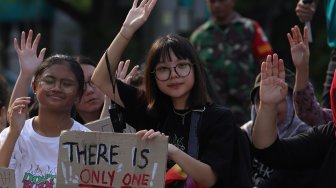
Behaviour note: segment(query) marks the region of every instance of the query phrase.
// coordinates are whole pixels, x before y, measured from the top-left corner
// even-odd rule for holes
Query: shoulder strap
[[[123,132],[123,131],[126,127],[126,125],[123,119],[123,116],[119,109],[120,108],[112,99],[110,104],[109,111],[110,117],[114,132]],[[110,83],[111,81],[112,89],[113,93],[115,93],[115,83],[112,77],[110,65],[108,57],[107,52],[105,52],[105,60],[109,75]]]
[[[107,52],[106,50],[104,57],[105,55],[105,60],[109,75],[109,77],[112,87],[113,93],[115,93],[115,83],[112,78],[111,70],[109,61],[107,53]]]
[[[200,123],[200,119],[202,115],[202,113],[205,109],[204,107],[204,110],[200,111],[199,110],[195,111],[192,112],[191,117],[191,122],[189,134],[188,145],[188,154],[193,157],[193,158],[198,159],[199,149],[198,134],[197,136],[198,131],[198,128]]]

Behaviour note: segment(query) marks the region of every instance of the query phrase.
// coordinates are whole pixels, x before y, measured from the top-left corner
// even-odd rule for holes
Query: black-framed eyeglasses
[[[170,78],[172,69],[174,69],[175,73],[180,77],[185,77],[189,75],[191,71],[191,67],[194,65],[190,63],[180,63],[173,67],[160,66],[156,67],[154,71],[151,72],[154,74],[155,74],[156,79],[161,81],[165,81],[169,79]]]

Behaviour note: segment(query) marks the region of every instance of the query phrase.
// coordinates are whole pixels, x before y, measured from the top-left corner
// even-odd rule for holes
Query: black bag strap
[[[109,61],[107,53],[107,52],[106,50],[104,57],[105,55],[105,60],[109,75],[109,78],[112,86],[113,94],[115,94],[115,83],[112,78],[111,70]],[[114,104],[114,101],[111,100],[111,104],[113,102]]]
[[[121,134],[126,127],[125,121],[124,123],[123,118],[121,111],[120,113],[119,106],[112,100],[111,99],[111,104],[109,108],[109,111],[110,117],[114,132],[118,132]],[[109,77],[112,87],[113,94],[115,94],[115,83],[112,77],[110,65],[107,53],[107,50],[105,53],[105,60],[109,75]]]
[[[199,110],[193,110],[191,116],[191,121],[189,133],[188,146],[188,154],[194,158],[198,160],[199,148],[198,131],[199,125],[201,122],[200,120],[203,112],[205,111],[205,106],[203,109]]]

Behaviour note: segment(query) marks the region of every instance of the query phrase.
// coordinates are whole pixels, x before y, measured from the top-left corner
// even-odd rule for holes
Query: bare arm
[[[124,63],[124,61],[120,61],[118,65],[118,68],[116,74],[117,79],[118,79],[127,84],[130,84],[132,77],[137,73],[139,66],[137,65],[133,67],[131,71],[127,74],[128,69],[130,64],[130,60],[126,60]],[[109,116],[109,107],[111,103],[111,99],[106,95],[105,95],[103,108],[101,114],[100,119]]]
[[[257,111],[257,115],[255,123],[252,134],[252,141],[255,147],[259,149],[266,148],[273,144],[277,137],[276,118],[277,120],[277,107],[280,102],[284,99],[287,94],[287,85],[285,82],[285,72],[283,60],[279,60],[277,55],[273,53],[273,56],[267,56],[266,62],[263,62],[261,68],[260,98],[260,105]]]
[[[21,37],[21,45],[19,48],[18,42],[16,38],[14,40],[14,46],[19,59],[20,67],[20,72],[18,78],[16,82],[10,99],[9,106],[13,103],[15,99],[20,97],[27,96],[28,96],[28,92],[31,82],[32,79],[36,70],[43,60],[46,49],[47,48],[43,48],[40,52],[38,56],[37,55],[37,49],[41,36],[40,34],[37,35],[35,39],[32,44],[33,32],[31,29],[26,40],[26,36],[25,32],[22,32]]]
[[[149,16],[156,3],[156,0],[142,0],[138,6],[138,0],[134,0],[133,5],[128,14],[125,20],[121,29],[110,45],[107,49],[106,53],[110,63],[112,78],[115,79],[115,72],[121,56],[133,35],[145,22]],[[98,65],[95,70],[92,79],[93,83],[103,91],[107,95],[118,104],[121,106],[124,106],[118,94],[117,87],[114,94],[110,82],[108,82],[109,78],[105,60],[105,53],[101,58]]]
[[[327,122],[332,120],[331,113],[330,109],[325,109],[321,107],[316,98],[314,94],[313,87],[309,83],[309,54],[310,56],[308,41],[307,27],[304,28],[303,37],[298,26],[296,26],[291,29],[291,34],[288,33],[287,35],[291,49],[292,59],[296,69],[296,74],[295,85],[293,94],[294,104],[295,110],[300,119],[301,119],[311,126],[327,123]]]
[[[307,27],[304,28],[304,32],[303,37],[298,26],[296,26],[292,28],[291,29],[292,34],[287,33],[287,37],[290,45],[291,53],[294,66],[295,64],[296,72],[296,77],[294,91],[298,91],[303,89],[307,87],[309,82],[309,58],[310,54],[308,40]]]
[[[217,176],[209,165],[200,161],[195,159],[189,155],[179,149],[175,146],[171,144],[168,144],[168,158],[172,160],[178,164],[188,176],[190,176],[197,182],[205,186],[206,187],[211,187],[215,184],[217,180]],[[165,135],[151,129],[150,131],[144,130],[139,131],[135,134],[142,137],[142,139],[153,139],[157,136],[161,135]]]
[[[13,101],[12,105],[8,113],[9,115],[9,124],[10,124],[8,132],[5,138],[1,144],[0,145],[0,167],[8,167],[10,162],[11,157],[14,150],[15,145],[18,138],[24,125],[26,119],[26,115],[28,111],[28,105],[30,102],[30,97],[20,97]]]
[[[184,172],[190,176],[197,182],[205,186],[206,187],[212,187],[216,182],[217,181],[217,177],[215,173],[209,165],[200,161],[195,159],[186,153],[182,151],[175,146],[171,144],[169,144],[168,149],[168,154],[169,158],[176,162],[183,170]]]

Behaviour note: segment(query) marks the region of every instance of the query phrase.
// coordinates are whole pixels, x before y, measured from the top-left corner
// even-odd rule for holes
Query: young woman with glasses
[[[21,37],[21,48],[15,39],[14,45],[19,56],[20,68],[20,73],[11,97],[8,118],[10,126],[0,133],[0,167],[7,167],[15,169],[16,181],[16,187],[55,187],[57,167],[57,161],[60,135],[62,131],[67,130],[89,131],[88,129],[71,118],[71,110],[75,103],[79,101],[82,95],[84,86],[84,79],[83,72],[80,66],[73,57],[62,55],[55,55],[43,60],[45,49],[42,49],[38,57],[36,51],[40,38],[39,34],[32,43],[33,32],[30,31],[26,40],[24,31]],[[33,75],[32,87],[38,102],[39,107],[37,116],[27,119],[28,109],[28,104],[32,101],[28,94],[28,88]]]
[[[169,35],[161,37],[155,41],[149,51],[145,66],[145,91],[136,88],[125,84],[115,78],[115,71],[122,54],[133,35],[145,22],[156,4],[156,0],[143,0],[139,3],[134,0],[133,5],[126,18],[120,31],[106,50],[93,74],[92,81],[98,87],[114,101],[125,109],[125,121],[139,130],[138,135],[145,139],[152,139],[159,135],[158,132],[169,136],[168,155],[168,171],[166,175],[166,187],[251,187],[250,172],[250,158],[248,148],[247,139],[233,121],[232,113],[227,108],[213,104],[208,95],[203,67],[198,58],[197,54],[188,40],[177,35]],[[186,176],[172,178],[176,169],[185,172]],[[116,86],[111,86],[107,65],[111,67],[111,73]]]
[[[97,120],[100,118],[102,110],[104,103],[104,95],[91,81],[91,77],[96,66],[96,63],[95,63],[89,58],[82,56],[78,56],[77,55],[76,60],[80,65],[83,71],[84,75],[84,88],[83,95],[80,100],[76,105],[75,111],[73,116],[75,120],[83,124],[93,121]]]

